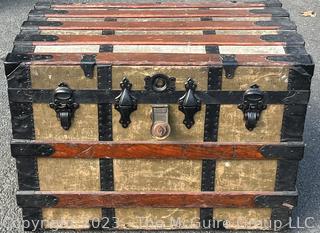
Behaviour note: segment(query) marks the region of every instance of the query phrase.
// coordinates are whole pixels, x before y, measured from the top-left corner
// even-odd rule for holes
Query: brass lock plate
[[[152,108],[152,116],[151,116],[153,123],[151,127],[151,133],[152,137],[158,140],[163,140],[170,136],[171,130],[171,128],[169,122],[169,106],[167,105],[153,105]]]

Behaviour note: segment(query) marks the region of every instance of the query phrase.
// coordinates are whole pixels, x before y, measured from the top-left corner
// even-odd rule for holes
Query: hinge
[[[235,58],[235,55],[221,55],[222,59],[222,62],[225,73],[225,77],[229,79],[230,79],[234,78],[235,72],[238,65],[238,64]]]
[[[89,78],[93,78],[94,74],[94,68],[96,64],[96,55],[84,55],[80,63],[80,67],[81,67],[84,73],[85,77]]]

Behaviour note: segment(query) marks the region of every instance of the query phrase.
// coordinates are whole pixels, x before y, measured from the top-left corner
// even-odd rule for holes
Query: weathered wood
[[[288,33],[287,35],[233,35],[148,35],[147,37],[143,35],[110,35],[106,36],[102,35],[61,35],[57,36],[47,35],[36,35],[26,34],[17,36],[15,43],[17,44],[30,43],[35,46],[66,45],[99,45],[103,44],[116,45],[216,45],[220,46],[220,45],[263,46],[284,46],[288,44],[293,45],[303,45],[304,41],[296,34],[292,34]],[[292,37],[296,37],[296,40],[292,40]]]
[[[240,9],[236,10],[232,9],[212,10],[207,10],[203,9],[199,10],[144,10],[137,11],[127,10],[105,10],[101,9],[92,11],[82,10],[72,10],[74,9],[66,10],[33,10],[30,12],[30,16],[37,16],[41,15],[46,17],[53,18],[57,17],[62,18],[80,18],[84,17],[93,18],[105,18],[109,17],[118,18],[153,18],[162,17],[166,18],[179,17],[185,18],[194,17],[257,17],[270,17],[274,16],[283,17],[287,17],[288,13],[284,9],[280,8],[267,8],[267,10],[263,9]]]
[[[107,30],[147,30],[145,31],[154,30],[230,30],[234,29],[239,30],[276,30],[281,29],[281,21],[272,23],[270,20],[270,25],[268,25],[268,21],[264,24],[252,21],[193,21],[187,22],[183,21],[177,22],[160,22],[116,22],[112,21],[98,22],[58,22],[60,21],[54,22],[31,21],[27,21],[23,23],[22,29],[29,29],[36,28],[40,30]]]
[[[211,65],[217,66],[222,65],[222,57],[218,54],[182,54],[184,55],[165,53],[161,54],[151,53],[131,53],[130,55],[118,53],[100,53],[95,55],[97,64],[128,65],[150,65],[187,66],[191,65],[198,66],[206,66]],[[313,65],[310,56],[305,54],[298,55],[286,55],[284,54],[275,56],[259,54],[239,54],[234,56],[237,65],[242,66],[246,65],[267,66],[277,66],[286,67],[300,64]],[[31,55],[29,54],[17,54],[9,53],[6,62],[8,64],[14,62],[19,63],[23,62],[27,64],[42,65],[80,65],[83,54],[75,53],[54,53],[49,55],[44,53]]]
[[[153,192],[149,193],[141,192],[52,192],[30,191],[18,191],[17,196],[18,205],[22,207],[38,207],[67,208],[80,208],[103,207],[117,208],[118,207],[149,207],[172,208],[180,207],[187,208],[195,208],[199,207],[203,208],[216,207],[235,207],[246,208],[277,207],[281,206],[284,208],[296,204],[297,192],[293,191],[289,192]]]
[[[230,2],[232,1],[226,2],[203,2],[199,3],[195,2],[194,3],[176,2],[172,2],[150,3],[133,3],[135,4],[129,3],[88,3],[84,4],[78,3],[66,4],[52,3],[50,8],[109,8],[128,8],[132,9],[155,8],[195,8],[249,8],[254,7],[277,6],[281,6],[281,2],[273,0],[271,1],[267,1],[245,2]],[[35,6],[43,6],[40,2]]]
[[[214,142],[194,143],[170,142],[159,142],[155,143],[141,142],[78,142],[69,142],[69,143],[53,141],[22,141],[16,140],[11,143],[12,152],[14,157],[43,156],[50,156],[50,158],[125,158],[137,159],[139,158],[160,159],[172,158],[181,159],[253,159],[257,160],[264,159],[283,159],[294,160],[302,158],[304,145],[303,143],[281,143],[277,144],[249,143],[218,143]],[[48,148],[51,151],[47,152]]]

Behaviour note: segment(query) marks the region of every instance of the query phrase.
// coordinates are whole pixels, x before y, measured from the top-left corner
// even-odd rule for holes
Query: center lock
[[[153,105],[152,108],[152,117],[151,115],[152,120],[151,133],[152,137],[158,140],[163,140],[169,137],[169,136],[171,132],[171,128],[169,122],[169,110],[168,105]]]

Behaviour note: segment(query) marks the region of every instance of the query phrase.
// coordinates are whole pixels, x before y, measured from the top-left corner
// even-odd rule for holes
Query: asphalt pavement
[[[294,212],[294,223],[293,227],[297,225],[297,218],[303,226],[305,219],[312,220],[308,222],[320,226],[320,137],[320,108],[319,104],[320,96],[320,64],[320,0],[282,0],[285,9],[289,11],[291,15],[291,19],[296,22],[298,28],[298,32],[304,36],[308,52],[313,56],[316,66],[312,84],[312,92],[308,109],[306,120],[304,139],[307,145],[304,158],[300,165],[297,186],[299,193],[299,202],[297,207]],[[0,149],[0,233],[12,232],[13,233],[20,233],[24,231],[21,222],[21,210],[17,207],[15,199],[15,194],[17,187],[17,180],[15,168],[15,161],[10,155],[10,149],[9,144],[11,136],[11,127],[7,95],[7,86],[2,61],[0,61]],[[7,53],[12,49],[12,44],[15,37],[19,32],[19,29],[23,21],[27,19],[27,14],[36,2],[36,0],[0,0],[0,58],[4,58]],[[311,229],[300,229],[294,228],[285,232],[296,233],[305,232],[320,233],[320,227]],[[305,17],[300,14],[305,11],[313,11],[317,14],[316,17]],[[75,231],[58,231],[65,233]],[[131,2],[131,1],[117,1],[116,2]],[[86,1],[89,2],[99,2],[97,1]]]

